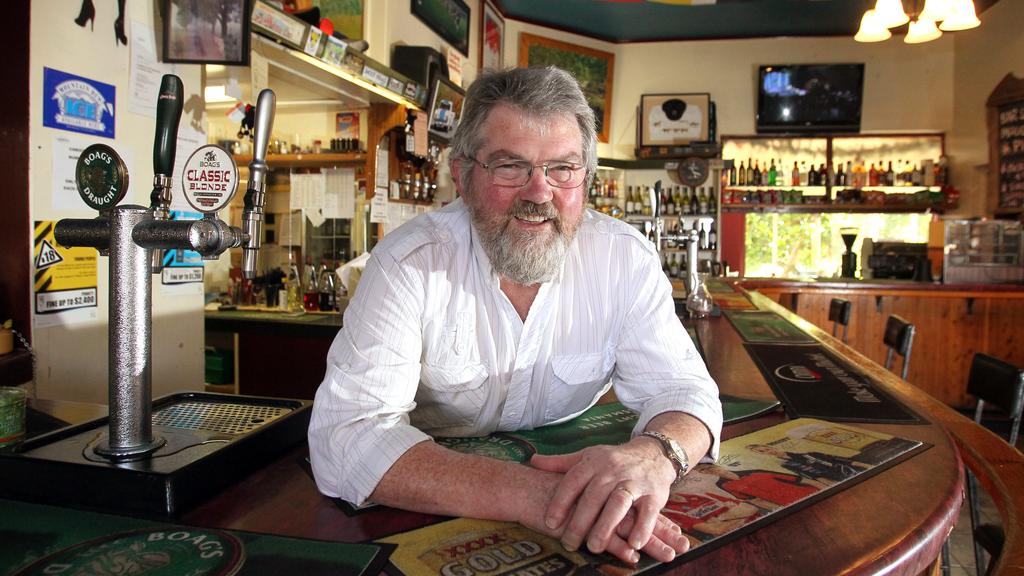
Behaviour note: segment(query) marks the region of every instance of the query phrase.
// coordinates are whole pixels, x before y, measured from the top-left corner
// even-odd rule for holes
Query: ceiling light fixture
[[[888,39],[891,35],[888,29],[910,23],[904,39],[904,43],[913,44],[927,42],[940,37],[944,31],[948,32],[971,29],[980,25],[973,0],[876,0],[874,8],[866,10],[862,18],[860,27],[854,39],[859,42],[876,42]]]

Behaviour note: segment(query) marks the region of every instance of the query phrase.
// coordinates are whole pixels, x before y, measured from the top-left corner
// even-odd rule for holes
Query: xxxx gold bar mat
[[[557,540],[516,524],[469,519],[455,519],[384,538],[377,542],[399,546],[391,556],[389,572],[408,576],[613,574],[617,576],[660,572],[688,561],[793,512],[847,488],[929,447],[920,442],[855,427],[810,419],[797,419],[722,442],[718,464],[697,464],[672,493],[662,514],[676,523],[691,542],[691,550],[669,564],[658,564],[644,554],[637,566],[625,565],[606,554],[596,555],[586,551],[566,552]]]
[[[776,313],[769,311],[729,311],[724,313],[726,317],[741,336],[745,342],[801,343],[809,343],[816,342],[813,338]]]
[[[395,546],[384,544],[352,544],[283,537],[256,533],[169,524],[113,515],[0,499],[0,533],[4,536],[0,549],[0,566],[18,575],[91,574],[145,574],[151,576],[248,576],[334,576],[340,574],[378,576]]]
[[[873,380],[821,345],[769,344],[747,342],[745,347],[791,418],[809,417],[852,422],[919,423],[923,420],[887,393]]]

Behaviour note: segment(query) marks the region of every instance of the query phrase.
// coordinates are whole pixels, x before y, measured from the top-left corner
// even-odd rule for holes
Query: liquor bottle
[[[641,211],[642,215],[647,216],[652,216],[652,208],[650,200],[650,191],[644,186],[640,186],[639,191],[641,195]]]
[[[682,199],[679,207],[680,213],[684,215],[688,215],[692,214],[691,193],[690,188],[686,187],[682,193]]]
[[[870,168],[868,172],[868,184],[871,186],[878,186],[878,171],[876,168],[874,163],[870,163]]]
[[[663,192],[663,207],[664,205],[663,215],[670,216],[676,214],[677,207],[675,203],[674,194],[673,190],[670,189]]]
[[[794,161],[794,165],[791,174],[791,180],[790,182],[791,186],[799,186],[801,178],[800,177],[800,170],[797,161]]]
[[[707,192],[708,204],[708,214],[712,215],[716,215],[717,211],[717,206],[718,202],[716,196],[716,187],[709,187]]]
[[[917,186],[921,186],[923,183],[923,170],[920,164],[915,164],[912,170],[912,185]]]
[[[699,213],[703,215],[709,213],[709,208],[708,195],[706,191],[706,187],[702,187],[699,189],[698,204]]]
[[[736,185],[743,186],[747,184],[746,169],[744,164],[741,160],[736,177]]]
[[[690,213],[695,215],[700,213],[700,208],[698,195],[696,190],[691,190],[690,205]]]
[[[768,180],[767,184],[771,186],[776,185],[777,171],[775,163],[773,159],[768,170]]]
[[[806,162],[804,160],[800,165],[799,175],[800,181],[800,186],[809,186],[809,172],[806,166]]]
[[[318,282],[319,296],[319,309],[322,311],[332,311],[337,310],[336,291],[336,283],[334,270],[321,263],[320,277]]]
[[[754,175],[753,162],[752,160],[748,159],[747,165],[746,178],[746,182],[748,186],[753,186],[757,184],[754,179]]]
[[[752,184],[758,186],[762,184],[761,177],[761,171],[759,167],[759,163],[756,159],[755,162],[753,172]]]
[[[839,162],[838,170],[835,175],[835,181],[834,179],[835,186],[846,186],[846,175],[843,168],[843,163]]]
[[[682,187],[677,186],[675,189],[675,198],[674,198],[676,209],[676,214],[678,215],[684,213],[684,195],[682,191]]]
[[[632,215],[634,211],[633,190],[633,186],[627,186],[626,199],[626,215]]]
[[[912,161],[904,160],[903,169],[903,185],[908,186],[912,185],[913,181],[913,166]]]
[[[852,178],[852,186],[859,189],[866,185],[867,179],[867,172],[861,158],[857,158],[856,163],[853,167]]]
[[[678,253],[668,253],[667,255],[670,261],[669,268],[669,276],[673,278],[678,278],[680,272]]]
[[[308,311],[314,311],[318,310],[318,301],[319,299],[317,285],[317,271],[311,261],[311,257],[307,256],[305,265],[303,271],[302,288],[304,309]]]
[[[819,185],[824,186],[829,186],[831,179],[827,168],[825,163],[822,163],[819,168],[818,175]]]
[[[699,226],[698,239],[699,237],[698,243],[699,249],[704,250],[708,249],[707,240],[707,236],[705,231],[703,222],[701,222]]]
[[[885,180],[884,184],[887,186],[893,186],[895,181],[895,174],[893,170],[893,165],[891,159],[888,163],[888,167],[885,173]]]
[[[713,251],[717,249],[718,236],[716,228],[716,224],[713,220],[710,225],[710,229],[708,235],[708,249]]]
[[[853,170],[853,162],[848,160],[846,163],[846,167],[844,181],[844,186],[852,186],[854,177]]]
[[[285,282],[287,308],[289,312],[297,312],[303,310],[303,305],[301,293],[301,276],[298,271],[297,264],[291,263],[289,270],[289,275]]]

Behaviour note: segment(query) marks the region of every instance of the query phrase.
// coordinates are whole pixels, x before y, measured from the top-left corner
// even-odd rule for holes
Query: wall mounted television
[[[759,67],[756,127],[758,133],[844,133],[859,132],[860,128],[864,77],[864,64],[842,64],[763,65]]]

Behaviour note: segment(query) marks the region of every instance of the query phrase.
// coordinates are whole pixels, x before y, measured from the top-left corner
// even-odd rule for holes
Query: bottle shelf
[[[360,164],[366,162],[366,153],[305,153],[303,154],[268,154],[266,160],[268,165],[275,168],[314,167],[327,166],[343,164]],[[252,159],[252,155],[235,155],[234,160],[239,167],[247,167]]]
[[[780,203],[771,204],[759,203],[737,203],[723,204],[721,208],[723,212],[788,213],[908,213],[941,212],[950,209],[956,206],[924,204],[884,204],[828,203],[815,203],[790,204]]]

